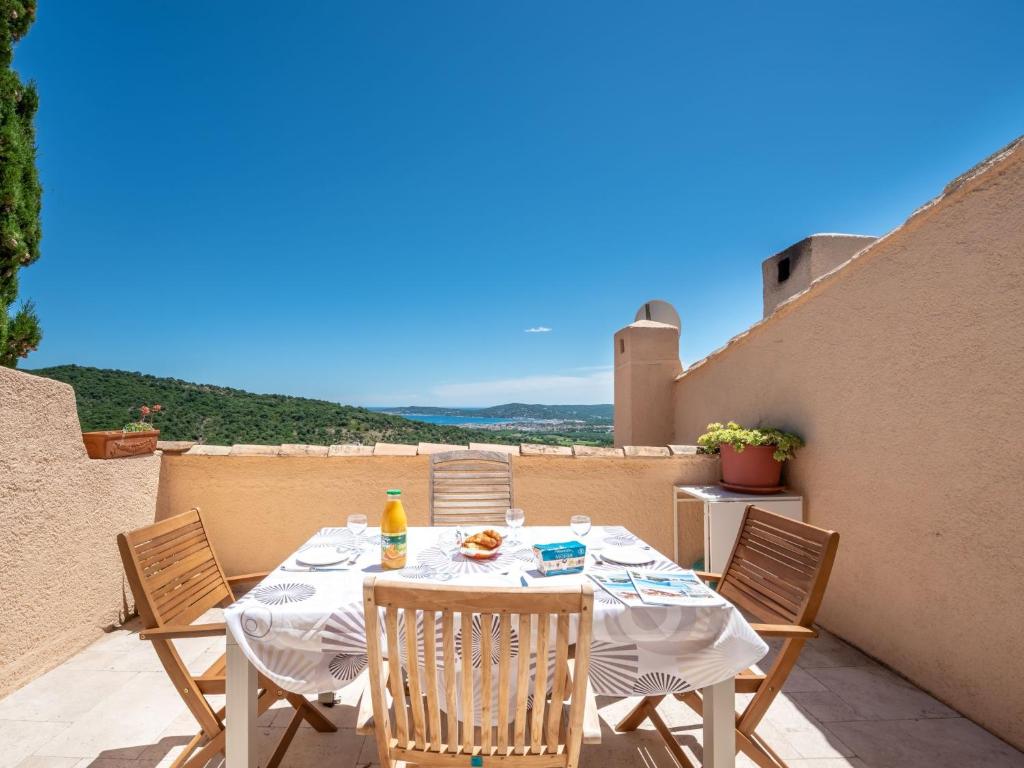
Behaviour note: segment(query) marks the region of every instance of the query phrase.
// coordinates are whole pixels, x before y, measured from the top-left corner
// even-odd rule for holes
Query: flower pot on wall
[[[128,432],[120,430],[84,432],[83,439],[89,457],[95,459],[108,459],[144,455],[153,453],[156,449],[159,434],[159,430],[152,430],[133,432]]]
[[[780,490],[782,463],[773,457],[775,446],[746,446],[739,453],[731,444],[723,443],[720,447],[722,485],[730,489],[751,492],[768,493]]]

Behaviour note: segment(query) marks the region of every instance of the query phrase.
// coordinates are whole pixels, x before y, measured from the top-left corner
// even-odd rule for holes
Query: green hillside
[[[533,442],[555,444],[601,442],[559,435],[471,429],[412,421],[399,416],[324,401],[290,396],[254,394],[246,391],[130,372],[69,365],[34,370],[27,372],[68,383],[75,389],[79,416],[83,431],[119,428],[136,417],[139,405],[159,403],[164,409],[155,422],[164,440],[188,440],[227,445],[238,443],[269,444],[293,443],[326,445],[341,443],[372,444],[379,441],[401,443],[434,442],[462,444],[469,442]]]

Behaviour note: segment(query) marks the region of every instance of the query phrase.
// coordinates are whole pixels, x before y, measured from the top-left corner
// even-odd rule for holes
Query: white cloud
[[[536,326],[524,330],[525,333],[547,333],[552,331],[551,327],[541,326]]]
[[[511,402],[524,402],[548,404],[570,404],[611,403],[613,398],[613,374],[611,370],[605,369],[585,375],[572,375],[548,374],[487,381],[446,384],[433,387],[427,400],[436,405],[461,406],[486,406]]]

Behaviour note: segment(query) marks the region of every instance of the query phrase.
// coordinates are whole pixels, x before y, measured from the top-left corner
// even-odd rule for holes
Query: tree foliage
[[[38,105],[38,96],[33,83],[23,84],[12,66],[14,44],[26,34],[35,17],[36,0],[0,0],[0,364],[11,367],[38,346],[42,336],[37,316],[31,302],[25,302],[18,310],[12,310],[18,294],[18,270],[39,259],[41,188],[36,167],[34,120]]]
[[[501,443],[535,442],[552,444],[608,442],[605,434],[591,440],[578,436],[469,429],[456,426],[429,424],[353,406],[291,396],[255,394],[240,390],[130,372],[69,365],[36,370],[31,373],[69,383],[75,390],[79,417],[83,431],[118,429],[137,418],[141,405],[160,403],[162,410],[151,419],[162,440],[189,440],[215,444],[273,444],[292,443],[316,445],[430,442],[460,444],[472,442]]]

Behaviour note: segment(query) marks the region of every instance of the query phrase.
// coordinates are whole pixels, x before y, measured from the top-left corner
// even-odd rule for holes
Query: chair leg
[[[303,709],[297,707],[295,712],[277,745],[272,755],[266,764],[266,768],[277,768],[282,760],[304,717]]]
[[[736,734],[737,751],[741,751],[761,768],[788,768],[788,766],[766,742],[755,734],[748,735],[737,729]]]
[[[201,768],[207,764],[216,754],[224,752],[225,740],[225,732],[221,731],[212,739],[196,752],[188,757],[189,758],[181,763],[177,762],[190,753],[188,749],[172,764],[172,768]]]
[[[657,707],[665,697],[664,695],[644,697],[615,727],[614,731],[621,732],[633,731],[645,720],[649,718],[648,707],[652,709]]]
[[[689,760],[676,739],[674,735],[660,716],[654,706],[647,704],[647,716],[661,736],[667,748],[682,768],[693,768],[692,764]]]
[[[321,712],[317,708],[313,707],[305,697],[298,694],[287,694],[286,697],[299,714],[307,720],[314,729],[320,732],[333,732],[337,731],[337,727]]]

